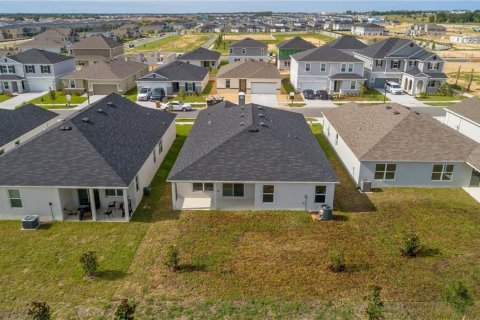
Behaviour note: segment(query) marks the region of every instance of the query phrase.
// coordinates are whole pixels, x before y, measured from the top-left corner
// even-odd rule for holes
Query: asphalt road
[[[158,36],[146,38],[143,38],[130,41],[124,44],[124,48],[127,49],[129,49],[131,44],[133,44],[135,48],[136,46],[140,47],[148,43],[156,41],[160,39],[169,37],[176,34],[177,33],[172,32],[170,33],[166,33],[162,36]]]

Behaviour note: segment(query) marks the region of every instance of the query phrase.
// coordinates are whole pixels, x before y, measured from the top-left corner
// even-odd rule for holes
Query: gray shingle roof
[[[174,114],[153,109],[141,107],[134,103],[116,94],[111,94],[67,120],[52,127],[39,136],[0,156],[0,186],[64,186],[87,187],[125,187],[130,184],[154,148],[175,118]],[[72,127],[69,131],[60,130],[61,126]],[[88,118],[88,123],[82,120]],[[98,113],[99,108],[104,111]]]
[[[54,64],[65,61],[74,59],[74,57],[68,56],[63,55],[48,51],[37,49],[30,49],[13,55],[7,56],[11,59],[19,62],[23,64]]]
[[[260,41],[255,40],[251,38],[247,37],[247,38],[234,42],[229,45],[229,47],[233,48],[237,47],[242,48],[264,48],[268,45]]]
[[[216,78],[230,78],[269,79],[281,79],[282,77],[279,71],[275,65],[266,63],[261,61],[251,60],[245,61],[239,61],[227,64],[221,67],[217,74]]]
[[[348,54],[329,46],[324,45],[320,47],[315,48],[291,55],[292,58],[298,61],[306,61],[335,62],[360,62],[362,61]]]
[[[339,38],[326,44],[326,45],[340,50],[344,49],[345,50],[351,49],[352,50],[356,50],[361,49],[366,47],[367,45],[362,42],[356,38],[351,36],[343,36]]]
[[[474,97],[457,103],[447,108],[446,109],[451,111],[476,123],[480,125],[480,97]]]
[[[32,104],[29,104],[16,109],[10,110],[0,109],[0,132],[0,147],[18,138],[24,134],[36,128],[54,118],[58,116],[58,114]]]
[[[209,69],[203,67],[197,66],[180,61],[174,61],[172,62],[153,71],[153,72],[136,81],[201,81],[208,75]]]
[[[221,54],[218,52],[201,47],[196,49],[195,49],[185,53],[177,59],[183,61],[188,60],[193,60],[212,61],[216,61],[220,58]]]
[[[316,48],[316,46],[300,37],[297,36],[287,40],[277,45],[277,48],[282,49],[306,50],[314,48]]]
[[[370,46],[364,48],[358,51],[358,53],[367,57],[374,58],[383,58],[389,55],[409,43],[413,43],[412,40],[396,38],[390,38],[383,40],[379,41]],[[417,48],[421,48],[414,44]],[[414,50],[417,51],[417,49]]]
[[[113,60],[101,61],[94,64],[75,71],[61,78],[64,79],[76,79],[99,80],[101,79],[112,80],[124,79],[132,76],[142,71],[148,71],[148,65],[138,62],[128,61],[116,59],[111,59]]]
[[[123,44],[119,43],[108,38],[101,34],[95,34],[79,41],[79,42],[74,43],[72,48],[75,50],[76,49],[110,49],[118,47],[123,47]]]
[[[227,181],[234,182],[257,181],[313,182],[338,182],[337,178],[324,154],[302,115],[297,113],[251,104],[241,107],[227,101],[216,105],[200,112],[190,133],[168,177],[168,181]]]

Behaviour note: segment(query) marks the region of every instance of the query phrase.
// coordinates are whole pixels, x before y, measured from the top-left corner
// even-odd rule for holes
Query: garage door
[[[106,95],[110,94],[114,92],[117,93],[117,85],[109,84],[93,84],[93,94],[98,95]]]
[[[326,90],[327,81],[319,81],[317,82],[302,82],[301,85],[301,89],[302,91],[308,89],[315,90],[313,91],[320,90]]]
[[[385,86],[385,82],[387,81],[391,81],[399,83],[399,78],[375,78],[374,84],[374,88],[384,88]]]
[[[51,86],[51,82],[49,81],[41,80],[29,79],[28,82],[28,90],[32,92],[39,92],[46,91],[50,90]]]
[[[277,85],[276,83],[268,83],[256,82],[252,82],[251,85],[251,93],[254,94],[275,94]]]

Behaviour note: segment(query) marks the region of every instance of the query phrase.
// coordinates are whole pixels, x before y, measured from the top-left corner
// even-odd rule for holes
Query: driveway
[[[316,108],[331,108],[336,107],[332,100],[318,100],[320,99],[310,100],[304,99],[305,106],[303,107]]]
[[[45,92],[28,92],[20,94],[1,103],[0,104],[0,109],[7,109],[12,110],[26,102],[30,101],[44,95],[48,93],[48,91],[43,91]]]
[[[387,93],[387,98],[389,98],[391,102],[397,103],[403,105],[403,106],[414,107],[430,107],[419,101],[412,96],[405,93],[398,95],[394,95],[388,92]],[[383,94],[385,93],[385,89],[375,89],[378,91]]]
[[[253,103],[269,107],[273,107],[277,108],[280,107],[276,94],[251,94],[251,99],[252,103]]]

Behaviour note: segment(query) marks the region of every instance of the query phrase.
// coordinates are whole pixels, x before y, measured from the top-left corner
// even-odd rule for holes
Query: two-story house
[[[355,35],[368,36],[381,36],[385,35],[385,31],[384,27],[377,24],[369,23],[363,23],[365,24],[353,25],[351,28],[351,33]]]
[[[114,41],[101,34],[96,34],[83,39],[72,46],[73,54],[76,60],[78,69],[81,69],[81,67],[91,65],[99,61],[103,61],[113,59],[122,59],[124,55],[124,48],[123,44]]]
[[[421,47],[412,40],[396,38],[390,38],[378,42],[363,49],[354,52],[354,57],[365,62],[365,75],[368,80],[368,86],[372,88],[384,88],[386,81],[393,81],[399,83],[407,94],[415,95],[421,92],[438,92],[439,87],[446,82],[447,76],[443,73],[444,67],[444,60],[434,53],[427,50]]]
[[[51,29],[37,35],[30,41],[24,42],[18,45],[21,51],[25,51],[34,48],[57,53],[68,53],[70,49],[75,38],[75,33],[72,29],[68,28],[60,28],[56,29]]]
[[[229,54],[228,59],[229,63],[240,61],[255,60],[267,62],[269,61],[267,44],[248,37],[247,38],[234,42],[229,45]]]
[[[364,71],[364,66],[362,61],[348,54],[329,46],[324,45],[320,47],[312,49],[299,53],[291,55],[290,80],[297,91],[301,91],[306,89],[319,90],[327,90],[330,94],[334,93],[338,94],[359,92],[361,85],[365,82]]]
[[[60,78],[65,75],[75,70],[75,58],[47,51],[36,49],[31,49],[14,55],[9,55],[0,59],[0,88],[3,92],[20,93],[29,91],[40,92],[52,89],[57,90],[61,83]]]
[[[277,54],[276,52],[277,60],[277,68],[281,70],[290,70],[290,55],[298,53],[311,49],[316,48],[316,46],[300,37],[294,37],[287,40],[277,45]]]

